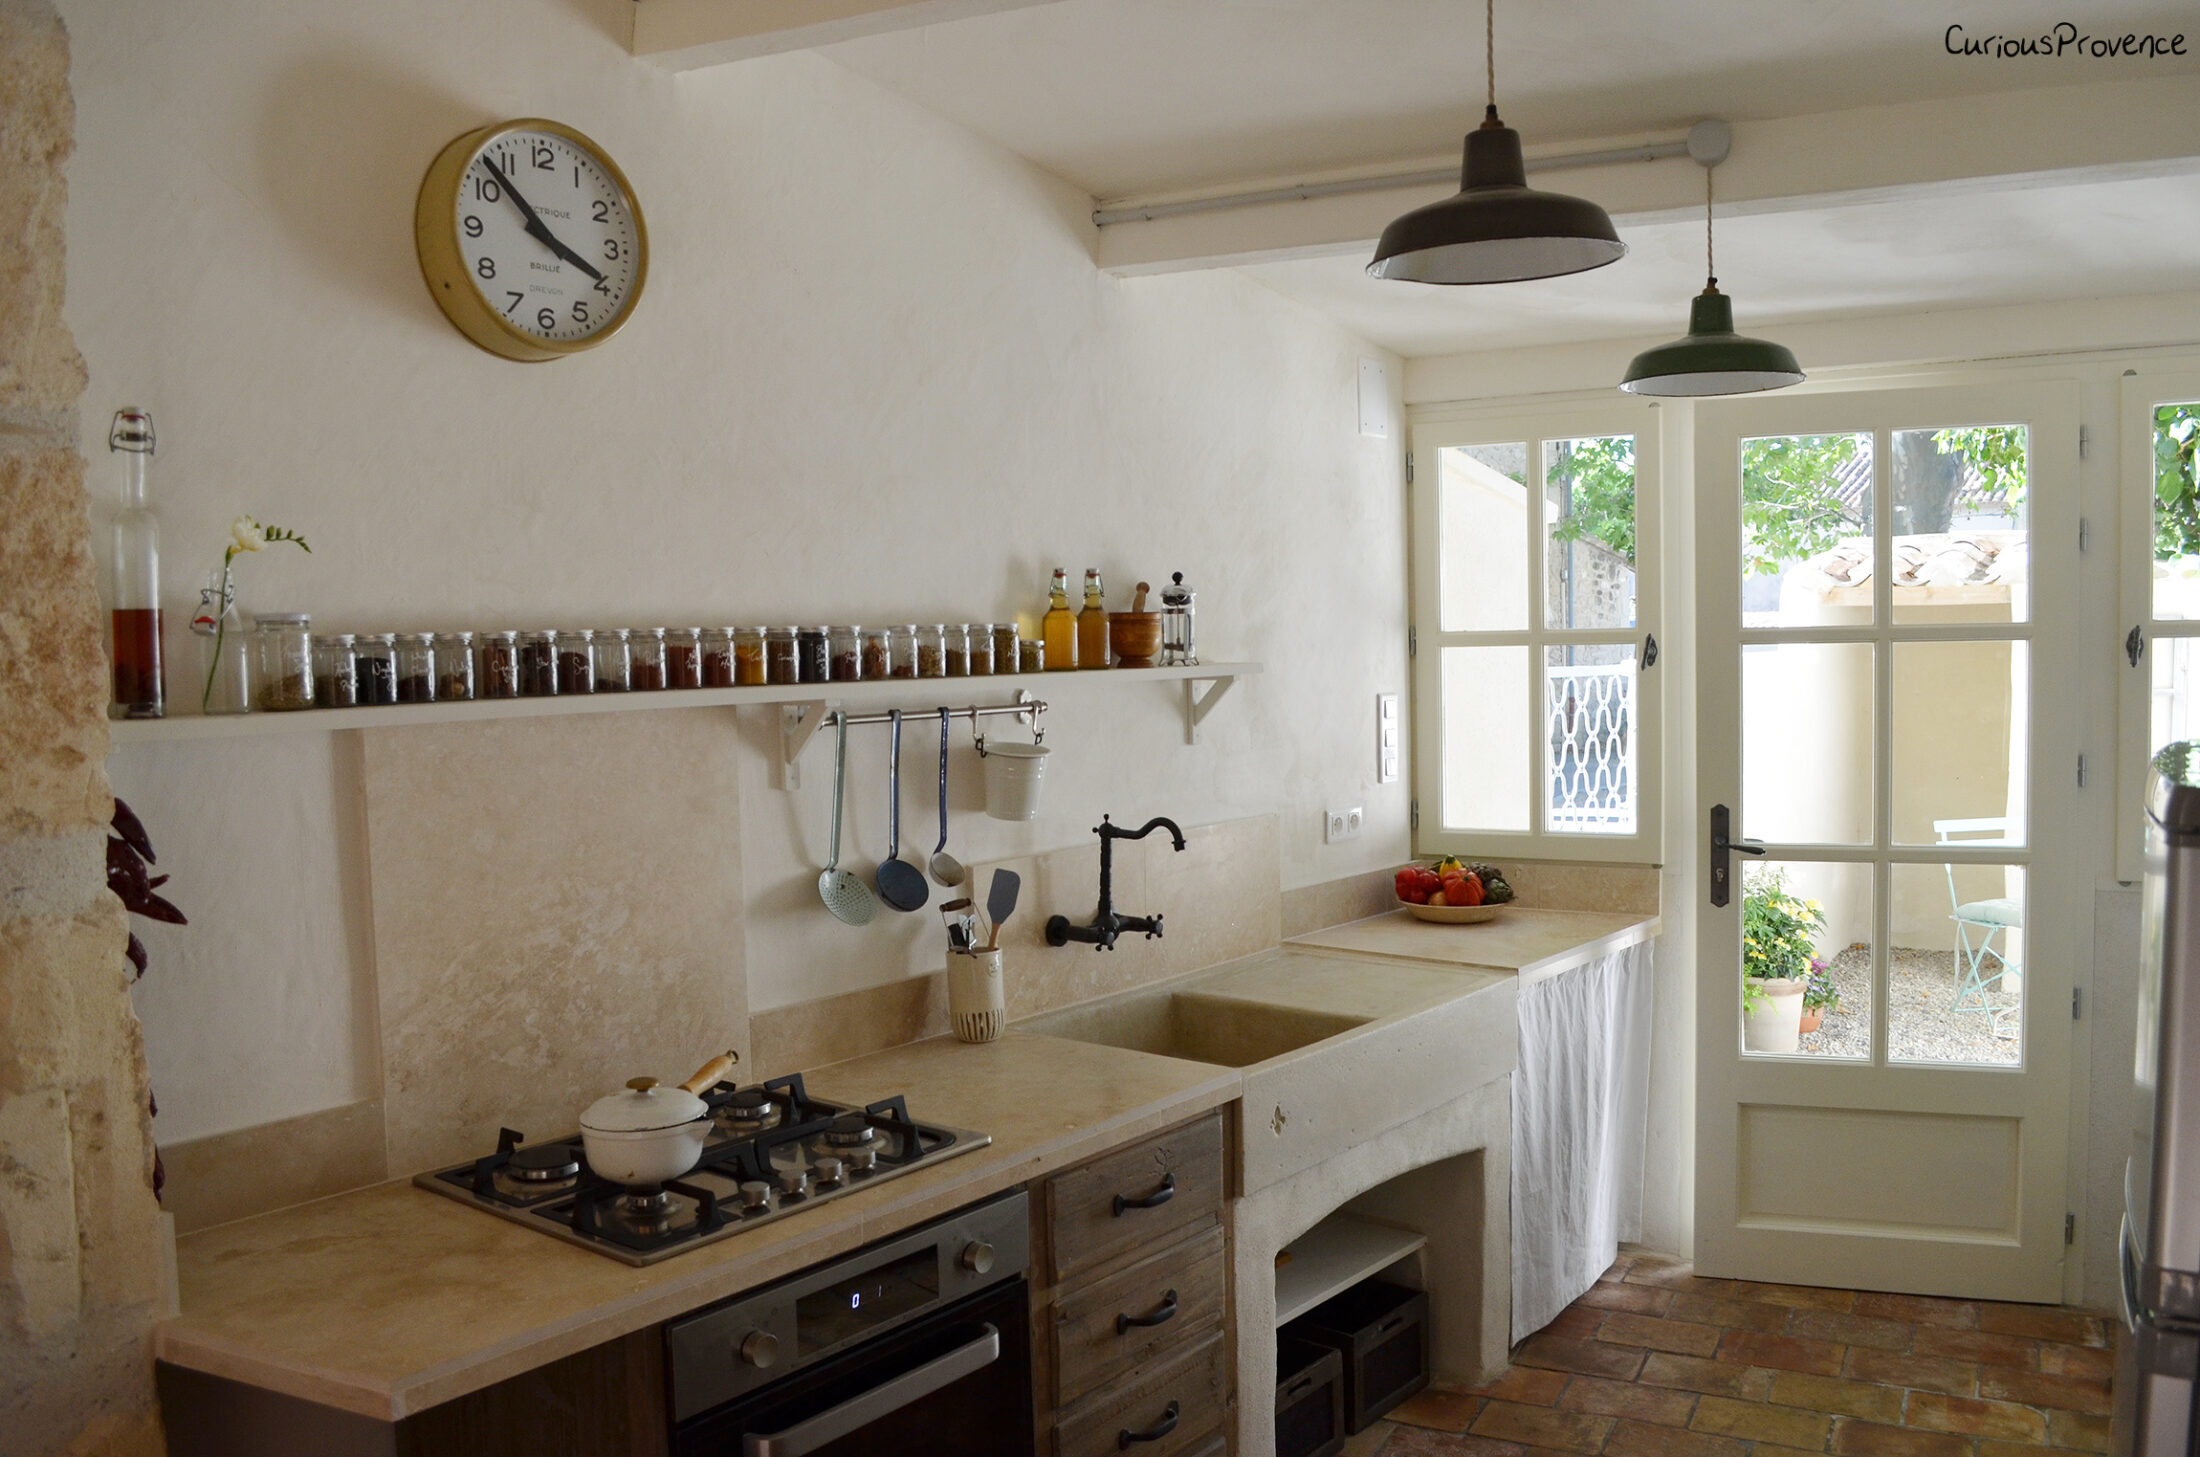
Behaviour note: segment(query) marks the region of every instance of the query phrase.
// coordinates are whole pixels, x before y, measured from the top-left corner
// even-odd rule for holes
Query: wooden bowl
[[[1161,645],[1162,627],[1162,614],[1158,612],[1111,612],[1108,617],[1109,645],[1119,668],[1141,668],[1153,666]]]
[[[1438,906],[1401,901],[1399,905],[1421,921],[1446,924],[1478,924],[1496,919],[1509,903],[1487,904],[1476,906]]]

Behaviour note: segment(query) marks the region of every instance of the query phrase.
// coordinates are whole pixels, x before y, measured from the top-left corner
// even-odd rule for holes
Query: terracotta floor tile
[[[1444,1433],[1408,1426],[1390,1427],[1387,1439],[1376,1450],[1384,1457],[1535,1457],[1530,1449],[1515,1443]]]
[[[1613,1426],[1612,1418],[1494,1401],[1477,1416],[1471,1429],[1473,1435],[1565,1452],[1592,1454],[1600,1451]]]
[[[1464,1433],[1485,1403],[1484,1398],[1431,1386],[1387,1411],[1386,1418],[1395,1422],[1454,1433]]]
[[[2049,1374],[2071,1376],[2110,1377],[2114,1372],[2115,1354],[2112,1348],[2077,1346],[2054,1343],[2041,1343],[2038,1347],[2038,1369]]]
[[[1843,1347],[1836,1343],[1746,1331],[1728,1331],[1719,1344],[1716,1352],[1720,1360],[1767,1368],[1806,1371],[1824,1375],[1840,1375],[1843,1368]]]
[[[1517,1364],[1625,1380],[1632,1380],[1642,1368],[1645,1353],[1640,1349],[1541,1333],[1526,1343],[1516,1358]]]
[[[1775,1334],[1785,1333],[1793,1308],[1754,1301],[1677,1291],[1672,1293],[1672,1302],[1665,1312],[1668,1318]]]
[[[1922,1326],[1916,1328],[1911,1351],[1920,1355],[1945,1357],[2022,1370],[2038,1369],[2039,1345],[2035,1341],[2016,1336],[1977,1331]],[[2075,1347],[2068,1349],[2084,1350],[2089,1348]]]
[[[1663,1425],[1622,1419],[1617,1424],[1605,1449],[1605,1457],[1746,1457],[1748,1447],[1739,1440]]]
[[[1899,1388],[1801,1372],[1783,1371],[1776,1373],[1769,1398],[1771,1403],[1898,1424],[1903,1414],[1905,1392]]]
[[[1772,1388],[1775,1373],[1770,1370],[1722,1360],[1711,1360],[1654,1352],[1645,1361],[1638,1379],[1645,1384],[1751,1400],[1763,1400]]]
[[[1848,1345],[1898,1351],[1910,1350],[1913,1327],[1907,1322],[1813,1308],[1798,1308],[1791,1313],[1787,1334]]]
[[[1850,1350],[1842,1374],[1852,1379],[1880,1384],[1936,1391],[1944,1394],[1969,1396],[1977,1394],[1979,1368],[1973,1363],[1942,1358],[1907,1355],[1864,1348]]]
[[[1772,1443],[1753,1443],[1751,1447],[1751,1457],[1824,1457],[1822,1449],[1810,1450],[1782,1447]]]
[[[1577,1303],[1560,1312],[1538,1334],[1546,1333],[1586,1340],[1595,1337],[1609,1312],[1603,1309]]]
[[[1825,1413],[1711,1396],[1700,1397],[1690,1425],[1693,1430],[1808,1450],[1823,1449],[1833,1418]]]
[[[1694,1393],[1635,1382],[1619,1382],[1585,1375],[1571,1378],[1557,1404],[1562,1409],[1609,1416],[1622,1417],[1664,1425],[1686,1426],[1698,1399]]]
[[[1981,1304],[1979,1314],[1979,1330],[2075,1345],[2103,1347],[2109,1345],[2109,1329],[2106,1319],[2084,1312],[2049,1306]]]
[[[1904,1421],[1909,1427],[2020,1442],[2045,1443],[2048,1434],[2047,1421],[2040,1412],[2011,1402],[1960,1397],[1920,1391],[1909,1394]]]
[[[1676,1296],[1675,1292],[1657,1286],[1600,1281],[1579,1298],[1578,1304],[1609,1310],[1624,1311],[1648,1315],[1664,1315]]]
[[[1540,1369],[1522,1365],[1513,1365],[1494,1380],[1479,1385],[1461,1388],[1464,1394],[1494,1398],[1526,1404],[1549,1405],[1556,1403],[1570,1378],[1566,1372]]]
[[[1395,1428],[1387,1421],[1377,1421],[1347,1439],[1338,1457],[1375,1457]]]
[[[1731,1296],[1735,1293],[1737,1282],[1731,1280],[1696,1276],[1686,1264],[1646,1265],[1639,1262],[1626,1275],[1625,1282],[1631,1284],[1645,1284],[1702,1294]]]
[[[1738,1281],[1736,1293],[1740,1298],[1793,1307],[1807,1307],[1842,1312],[1850,1311],[1856,1297],[1856,1292],[1816,1287],[1797,1286]]]
[[[1923,1431],[1843,1417],[1835,1422],[1830,1450],[1842,1457],[1971,1457],[1972,1439],[1954,1434]]]
[[[1976,1302],[1935,1297],[1860,1291],[1852,1308],[1856,1314],[1959,1329],[1977,1329],[1978,1309]]]
[[[2045,1447],[1988,1439],[1979,1441],[1977,1445],[1977,1457],[2088,1457],[2085,1453],[2054,1447]]]
[[[1713,1326],[1620,1312],[1608,1315],[1597,1333],[1597,1338],[1604,1342],[1703,1357],[1712,1356],[1719,1348],[1722,1331]]]
[[[2104,1453],[2112,1451],[2111,1418],[2068,1411],[2052,1410],[2047,1413],[2049,1441],[2053,1446]]]
[[[1985,1397],[2106,1417],[2112,1410],[2108,1380],[2104,1378],[2065,1377],[2009,1370],[2004,1368],[1981,1367],[1979,1379],[1979,1395]]]

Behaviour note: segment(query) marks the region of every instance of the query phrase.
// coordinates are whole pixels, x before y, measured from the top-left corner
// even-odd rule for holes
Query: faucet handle
[[[1151,924],[1146,933],[1146,939],[1153,939],[1160,938],[1163,934],[1163,913],[1157,913],[1151,917]]]

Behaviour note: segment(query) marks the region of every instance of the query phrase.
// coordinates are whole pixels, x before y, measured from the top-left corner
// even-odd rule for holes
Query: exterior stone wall
[[[50,0],[0,0],[0,1352],[0,1446],[26,1457],[156,1454],[164,1450],[151,1380],[151,1335],[165,1288],[160,1218],[150,1187],[152,1152],[144,1056],[128,993],[125,914],[104,886],[103,845],[111,804],[106,777],[105,660],[76,425],[86,370],[62,318],[66,162],[73,144],[67,36]]]

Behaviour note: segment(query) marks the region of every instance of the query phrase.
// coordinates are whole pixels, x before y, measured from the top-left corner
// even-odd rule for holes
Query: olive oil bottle
[[[1042,632],[1046,669],[1050,671],[1071,669],[1076,666],[1076,620],[1069,608],[1065,569],[1055,568],[1052,577],[1049,606],[1042,622]]]
[[[1077,655],[1079,669],[1103,669],[1108,667],[1108,615],[1104,605],[1104,596],[1099,569],[1087,569],[1084,584],[1084,603],[1076,621]]]

